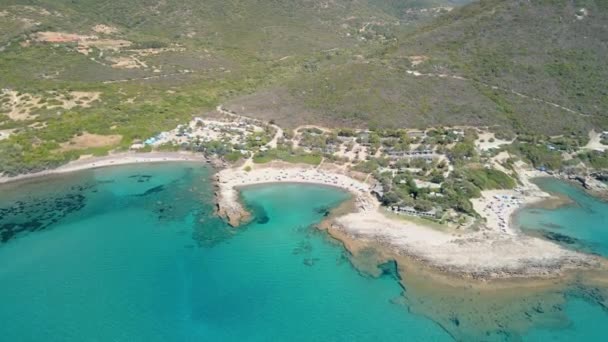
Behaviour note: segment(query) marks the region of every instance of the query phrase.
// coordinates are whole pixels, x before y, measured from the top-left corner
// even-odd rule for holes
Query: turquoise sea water
[[[567,196],[572,202],[556,209],[526,208],[520,211],[516,217],[516,222],[519,227],[526,232],[533,235],[538,235],[558,243],[567,248],[608,256],[608,203],[589,195],[583,190],[566,182],[551,178],[540,178],[535,181],[543,190],[563,196]],[[572,321],[567,329],[552,330],[538,330],[530,332],[529,338],[538,341],[573,341],[577,340],[596,341],[602,341],[606,340],[605,328],[608,324],[608,314],[600,306],[573,296],[566,306],[566,313]]]
[[[573,203],[554,209],[528,208],[521,211],[517,216],[516,222],[526,232],[540,235],[546,238],[557,242],[567,247],[597,254],[608,257],[608,203],[588,195],[585,191],[566,182],[551,178],[540,178],[535,181],[543,190],[568,197]]]
[[[237,230],[228,227],[213,215],[213,192],[209,179],[211,170],[192,164],[156,164],[131,166],[94,170],[0,187],[0,341],[453,341],[452,337],[430,318],[411,313],[403,299],[409,292],[400,286],[394,265],[385,265],[383,275],[376,279],[360,273],[350,264],[348,254],[341,246],[311,226],[323,219],[328,210],[349,197],[338,189],[298,184],[265,185],[243,189],[242,198],[256,216],[252,223]],[[608,315],[599,305],[573,292],[564,294],[569,299],[555,310],[564,314],[558,324],[540,325],[521,335],[510,331],[510,322],[501,320],[493,332],[461,332],[456,336],[478,336],[462,340],[541,341],[603,341],[603,327],[608,326]],[[451,333],[469,318],[452,313]],[[523,303],[517,319],[527,319],[532,303]],[[470,312],[476,312],[479,302],[468,300],[461,303]],[[461,293],[456,290],[448,296],[457,300]],[[420,297],[422,302],[434,302]]]
[[[342,247],[309,226],[322,220],[325,210],[347,199],[347,194],[332,188],[298,185],[276,185],[245,189],[243,198],[256,212],[256,221],[236,232],[212,216],[212,190],[208,181],[209,171],[192,165],[174,164],[124,167],[83,172],[53,180],[2,188],[0,223],[7,241],[0,246],[0,339],[6,341],[403,341],[405,337],[418,341],[450,341],[449,335],[431,320],[409,313],[399,300],[402,290],[391,271],[377,279],[362,276],[350,265]],[[20,223],[12,231],[28,228],[9,237],[7,223]]]

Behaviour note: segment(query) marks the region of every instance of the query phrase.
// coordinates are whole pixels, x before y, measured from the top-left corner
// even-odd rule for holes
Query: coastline
[[[551,199],[552,195],[544,192],[529,180],[535,177],[546,176],[535,171],[519,171],[521,187],[515,190],[484,191],[475,204],[485,221],[479,231],[443,231],[421,223],[389,217],[378,201],[371,193],[372,185],[367,175],[345,170],[339,166],[327,163],[317,167],[281,162],[273,162],[255,166],[247,171],[241,168],[223,168],[215,174],[216,213],[235,228],[251,220],[251,215],[241,203],[239,189],[245,186],[274,183],[294,183],[313,184],[340,188],[347,191],[353,196],[349,208],[338,215],[332,215],[326,226],[331,235],[341,236],[340,241],[352,240],[364,245],[374,245],[396,257],[400,256],[426,265],[435,270],[458,277],[484,280],[516,278],[544,278],[559,277],[569,270],[578,269],[597,269],[602,263],[598,257],[568,250],[552,242],[535,237],[527,236],[515,228],[510,217],[524,205],[535,205]],[[130,164],[164,162],[211,162],[206,158],[198,154],[174,152],[154,153],[123,153],[97,158],[84,158],[67,164],[57,169],[14,177],[0,177],[0,184],[5,183],[89,169]],[[520,203],[503,206],[501,211],[483,210],[496,200],[496,196],[518,196]]]
[[[317,226],[348,251],[351,264],[362,274],[373,277],[382,277],[385,271],[380,265],[395,264],[398,280],[404,290],[400,302],[407,306],[410,311],[429,318],[438,324],[457,340],[486,340],[488,331],[501,331],[506,326],[521,335],[538,325],[554,325],[558,328],[566,324],[562,310],[567,301],[566,293],[576,292],[585,295],[591,291],[590,300],[602,306],[608,305],[602,289],[608,285],[608,261],[601,259],[592,267],[582,267],[564,268],[558,272],[549,274],[512,275],[501,277],[476,277],[466,273],[457,273],[452,269],[439,268],[434,264],[411,255],[405,254],[398,249],[388,247],[375,240],[367,240],[351,236],[338,227],[333,226],[335,220],[350,209],[348,202],[331,211],[331,215]]]
[[[227,168],[220,171],[215,175],[216,185],[216,198],[217,214],[224,219],[233,227],[237,227],[250,219],[250,215],[239,200],[239,188],[245,186],[275,183],[291,183],[314,184],[337,187],[346,190],[353,195],[357,204],[358,210],[369,211],[379,207],[379,203],[370,193],[371,188],[369,184],[352,178],[348,175],[333,167],[316,168],[304,165],[299,165],[280,162],[272,162],[267,164],[259,165],[249,171],[238,168]]]
[[[6,176],[0,176],[0,184],[12,183],[17,181],[28,180],[47,176],[75,172],[84,170],[123,165],[168,162],[211,162],[202,155],[188,152],[146,152],[142,153],[130,152],[107,155],[103,157],[85,157],[68,163],[57,168],[12,177]]]
[[[271,163],[267,165],[257,166],[249,172],[238,169],[224,169],[216,174],[217,213],[235,227],[248,221],[249,214],[239,201],[238,188],[247,185],[284,182],[293,183],[311,183],[342,188],[354,194],[350,212],[334,215],[322,224],[331,235],[343,242],[349,251],[356,252],[356,246],[373,245],[387,253],[424,264],[435,270],[458,277],[482,280],[524,278],[551,278],[560,277],[570,270],[599,268],[601,263],[597,257],[569,250],[549,241],[525,235],[509,225],[509,230],[505,232],[499,225],[500,221],[487,215],[483,230],[475,232],[445,232],[417,223],[387,217],[377,200],[369,193],[370,185],[356,180],[339,168],[328,165],[323,169],[283,163]],[[531,173],[525,174],[519,194],[524,199],[521,204],[529,205],[552,197],[530,182],[530,177],[539,175]],[[513,204],[500,213],[509,217],[520,207]],[[492,199],[491,193],[486,193],[480,204]]]
[[[500,331],[506,323],[514,331],[522,333],[537,325],[559,321],[565,298],[564,294],[569,290],[589,291],[608,285],[608,260],[568,250],[550,241],[526,235],[511,225],[513,221],[509,221],[509,232],[502,231],[496,219],[487,219],[488,213],[481,214],[486,219],[479,231],[451,229],[442,229],[419,220],[404,219],[385,210],[370,192],[373,183],[366,175],[347,171],[339,166],[327,163],[317,167],[308,165],[274,162],[255,166],[249,172],[242,167],[219,169],[215,176],[216,197],[218,213],[236,228],[251,218],[242,204],[240,190],[244,187],[275,183],[313,184],[339,188],[352,194],[351,198],[330,212],[317,227],[344,247],[351,264],[365,276],[378,277],[385,275],[388,266],[405,291],[394,303],[406,305],[411,312],[431,318],[457,340],[485,340],[487,331]],[[88,169],[139,163],[209,161],[202,156],[183,153],[128,153],[99,158],[88,158],[54,171],[27,177],[31,178]],[[484,191],[480,204],[496,201],[495,194],[519,196],[521,203],[507,207],[500,214],[511,216],[524,206],[557,203],[562,200],[542,191],[530,180],[544,174],[530,172],[522,174],[521,185],[517,190]],[[592,298],[601,303],[602,296]]]

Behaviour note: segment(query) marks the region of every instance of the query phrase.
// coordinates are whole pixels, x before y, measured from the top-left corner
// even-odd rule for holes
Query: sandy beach
[[[549,241],[525,235],[512,227],[511,216],[521,206],[550,198],[549,194],[544,193],[528,179],[540,175],[532,171],[522,174],[521,186],[513,190],[483,192],[482,198],[474,200],[475,205],[484,219],[483,229],[475,232],[447,232],[407,220],[392,218],[370,193],[370,185],[333,170],[319,170],[311,167],[282,164],[274,164],[270,166],[257,166],[249,172],[239,169],[224,169],[217,174],[217,194],[218,213],[235,227],[250,219],[248,214],[239,202],[238,189],[243,186],[277,182],[308,183],[339,187],[353,194],[355,211],[332,219],[323,225],[337,235],[372,245],[381,246],[392,253],[409,257],[447,273],[481,279],[492,279],[522,277],[549,277],[558,275],[570,269],[598,267],[599,261],[594,257],[565,249]]]
[[[370,194],[370,185],[352,178],[345,174],[337,172],[337,170],[329,170],[283,163],[275,162],[268,165],[255,166],[251,171],[246,171],[240,168],[232,168],[219,171],[216,175],[218,190],[216,194],[218,205],[218,214],[226,219],[234,227],[238,226],[249,218],[247,211],[240,205],[238,191],[239,187],[259,184],[272,183],[302,183],[317,184],[336,187],[349,191],[355,198],[357,210],[365,212],[374,211],[379,207],[379,202]]]
[[[263,165],[254,165],[248,172],[242,168],[229,168],[221,170],[216,174],[216,189],[217,213],[235,228],[251,219],[250,215],[239,201],[239,188],[246,186],[269,183],[305,183],[336,187],[347,191],[353,195],[351,212],[331,219],[326,226],[336,234],[365,243],[381,246],[392,253],[408,257],[449,273],[485,279],[524,277],[554,276],[573,268],[589,268],[597,266],[600,262],[594,257],[565,249],[549,241],[525,235],[512,227],[511,216],[521,206],[550,198],[549,194],[542,192],[530,179],[541,175],[534,171],[520,170],[520,186],[513,190],[484,191],[481,198],[472,201],[483,219],[482,229],[474,232],[453,232],[443,231],[417,222],[391,217],[371,193],[372,184],[359,179],[367,179],[364,175],[353,173],[329,164],[318,167],[277,162]],[[189,153],[124,153],[97,158],[83,158],[56,169],[14,177],[0,177],[0,183],[103,167],[142,163],[167,162],[207,162],[203,156]]]
[[[79,171],[89,169],[131,164],[165,162],[205,162],[206,158],[201,155],[191,153],[173,152],[163,152],[137,153],[127,152],[129,153],[110,154],[112,155],[101,157],[85,157],[71,162],[58,168],[34,173],[20,175],[14,177],[0,176],[0,184],[16,181],[40,177],[56,174],[60,174]]]

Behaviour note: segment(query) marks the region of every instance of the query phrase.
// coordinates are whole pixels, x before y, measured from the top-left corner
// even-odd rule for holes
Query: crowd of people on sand
[[[374,206],[373,202],[369,197],[370,188],[367,184],[355,180],[348,176],[344,175],[317,169],[281,168],[269,168],[267,169],[258,169],[247,172],[241,171],[224,178],[224,182],[229,183],[229,187],[266,183],[283,182],[306,183],[319,184],[333,186],[345,189],[352,193],[356,196],[355,201],[359,210],[371,210]]]
[[[514,234],[510,229],[510,217],[516,209],[517,210],[524,203],[523,199],[517,196],[505,194],[496,194],[491,199],[487,205],[483,209],[483,213],[485,217],[491,216],[495,217],[497,221],[497,225],[501,232],[509,234]],[[517,192],[521,192],[521,190],[516,190]]]

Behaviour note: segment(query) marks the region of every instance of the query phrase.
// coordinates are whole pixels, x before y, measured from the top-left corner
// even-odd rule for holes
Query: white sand
[[[333,227],[356,239],[378,243],[398,253],[423,261],[436,268],[453,273],[482,278],[529,277],[545,276],[549,275],[553,276],[570,268],[595,265],[595,260],[591,257],[575,252],[566,250],[551,242],[536,238],[520,235],[511,236],[489,233],[474,233],[463,236],[456,236],[409,222],[390,219],[378,212],[360,212],[350,214],[337,218]]]
[[[337,171],[329,171],[307,166],[300,166],[284,163],[273,163],[272,166],[257,165],[250,171],[246,171],[241,168],[225,169],[217,173],[216,177],[219,189],[218,194],[218,204],[220,208],[220,214],[224,209],[224,215],[235,226],[241,222],[237,215],[244,213],[244,209],[238,201],[238,187],[252,185],[270,183],[301,183],[318,184],[342,188],[354,195],[358,210],[367,211],[378,209],[379,204],[370,192],[370,186]]]
[[[589,140],[588,144],[583,148],[589,150],[603,151],[608,150],[608,146],[601,143],[601,134],[596,132],[593,129],[589,134]]]
[[[167,162],[176,162],[195,161],[202,162],[206,160],[203,156],[190,153],[167,152],[163,153],[159,152],[154,152],[150,153],[128,153],[114,154],[103,157],[96,157],[82,158],[55,169],[34,173],[21,175],[13,177],[4,176],[0,176],[0,184],[19,180],[40,177],[48,175],[66,173],[89,169],[131,164],[144,163]]]
[[[239,169],[226,169],[217,173],[219,212],[235,226],[242,222],[241,215],[245,212],[238,200],[238,187],[256,184],[284,182],[312,183],[339,187],[347,190],[355,196],[358,211],[334,219],[332,227],[359,241],[367,241],[384,246],[395,252],[423,261],[442,270],[481,278],[553,276],[569,268],[594,266],[598,263],[593,257],[567,250],[551,242],[521,234],[510,227],[510,216],[520,205],[496,206],[496,211],[482,211],[486,205],[495,201],[494,196],[504,192],[484,192],[484,196],[477,204],[486,218],[488,228],[478,232],[456,235],[404,220],[391,218],[382,213],[379,203],[370,193],[369,185],[353,179],[346,174],[302,166],[290,166],[286,164],[275,164],[271,166],[258,166],[249,172]],[[518,196],[523,204],[546,197],[534,184],[530,182],[525,174],[522,187],[516,191],[503,193]],[[525,171],[535,175],[533,171]]]
[[[482,196],[471,200],[471,201],[476,212],[486,219],[485,226],[490,230],[510,235],[516,235],[517,233],[512,224],[511,217],[518,209],[526,205],[538,202],[551,197],[549,194],[534,194],[530,195],[528,191],[523,187],[519,187],[514,190],[498,190],[482,191]]]
[[[487,151],[491,149],[497,149],[504,145],[507,145],[513,143],[513,141],[507,140],[503,140],[496,138],[494,133],[490,132],[479,133],[478,138],[475,142],[475,146],[482,151]],[[491,143],[491,139],[494,139]]]

